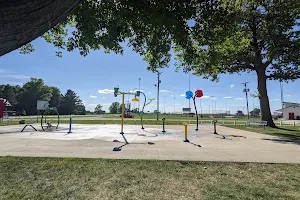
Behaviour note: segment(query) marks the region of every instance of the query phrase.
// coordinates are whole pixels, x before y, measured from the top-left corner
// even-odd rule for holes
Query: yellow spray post
[[[188,135],[188,128],[187,130],[188,123],[186,122],[183,123],[184,127],[184,136],[185,140],[184,138],[183,142],[189,142],[188,137],[187,139]]]
[[[121,94],[122,96],[122,111],[121,118],[122,116],[121,125],[121,130],[120,134],[121,134],[126,144],[128,144],[128,142],[124,136],[124,120],[125,104],[125,94],[134,94],[130,92],[121,92],[119,91],[119,87],[115,87],[117,88],[114,88],[114,95],[116,98],[118,94]]]

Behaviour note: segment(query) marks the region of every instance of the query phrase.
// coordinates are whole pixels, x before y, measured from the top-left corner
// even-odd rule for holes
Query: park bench
[[[247,122],[246,124],[249,126],[254,125],[259,126],[263,126],[264,128],[268,125],[267,122],[268,121],[255,121],[253,122]]]

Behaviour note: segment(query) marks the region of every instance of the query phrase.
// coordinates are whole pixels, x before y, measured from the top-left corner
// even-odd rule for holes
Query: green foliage
[[[20,48],[20,53],[23,54],[29,54],[35,50],[32,44],[30,43],[29,43],[25,45]]]
[[[27,114],[36,114],[37,112],[37,100],[41,100],[50,101],[52,95],[51,93],[52,91],[50,87],[44,84],[44,80],[36,78],[31,78],[29,82],[25,83],[22,88],[22,92],[20,96],[19,105],[19,107],[25,110]]]
[[[76,93],[71,90],[67,91],[66,95],[62,96],[59,89],[57,87],[49,86],[45,85],[43,79],[31,78],[28,82],[23,85],[23,87],[18,86],[4,85],[0,85],[0,98],[6,98],[12,106],[9,110],[13,110],[23,115],[33,115],[37,114],[37,100],[44,100],[49,101],[49,106],[58,108],[59,113],[66,114],[70,114],[85,115],[86,113],[85,107],[80,99],[76,94]]]
[[[97,114],[101,114],[102,112],[102,110],[103,106],[99,104],[95,107],[95,109],[94,113]]]
[[[112,1],[84,0],[76,11],[64,22],[58,25],[43,35],[43,38],[48,42],[54,44],[58,49],[61,56],[61,50],[73,51],[78,48],[80,55],[86,56],[92,50],[97,50],[104,48],[106,52],[110,52],[123,53],[123,42],[126,42],[135,51],[144,57],[151,67],[149,69],[154,71],[160,67],[168,66],[171,56],[170,51],[174,43],[187,49],[191,46],[192,42],[189,36],[190,27],[187,21],[195,15],[197,10],[208,5],[202,2],[210,2],[204,0],[200,1],[178,0],[166,0],[162,1],[154,0],[145,0],[147,1],[133,0],[129,1],[125,0]]]
[[[20,86],[12,86],[8,84],[6,85],[0,85],[0,98],[3,98],[8,100],[8,102],[13,106],[9,109],[13,110],[17,109],[17,107],[19,100],[19,94],[21,89]]]
[[[204,11],[195,18],[195,24],[191,35],[194,42],[194,54],[192,54],[181,47],[176,47],[175,52],[177,56],[179,67],[188,67],[194,70],[194,74],[209,78],[216,80],[219,74],[223,74],[266,70],[268,78],[273,80],[277,79],[282,80],[294,80],[300,78],[300,71],[298,68],[300,61],[299,55],[300,51],[300,32],[298,28],[300,16],[300,2],[296,0],[284,1],[263,1],[245,0],[239,3],[232,3],[222,6],[217,7],[212,11]]]
[[[113,114],[118,114],[120,109],[120,105],[122,105],[118,102],[113,102],[109,108],[110,113]]]
[[[61,99],[61,95],[60,90],[56,87],[49,87],[51,88],[51,92],[52,94],[51,98],[49,102],[49,106],[52,107],[59,107],[59,106]]]
[[[69,89],[66,93],[62,98],[60,103],[59,110],[60,114],[64,115],[77,114],[83,115],[86,113],[84,105],[83,106],[82,102],[75,92]]]

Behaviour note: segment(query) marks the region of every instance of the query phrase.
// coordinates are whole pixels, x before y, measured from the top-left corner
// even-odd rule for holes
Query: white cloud
[[[6,73],[9,72],[5,69],[1,69],[0,67],[0,73]]]
[[[180,96],[185,97],[187,95],[184,94],[180,94]]]
[[[234,88],[235,86],[235,84],[231,84],[230,87],[230,88]]]
[[[206,99],[211,97],[209,96],[204,96],[201,98],[205,98]]]
[[[97,105],[98,104],[92,104],[84,103],[84,105],[86,109],[86,110],[91,111],[93,112],[95,108]]]
[[[170,95],[172,97],[175,95]]]
[[[287,97],[291,97],[293,95],[287,95]]]
[[[98,93],[103,94],[110,94],[114,93],[114,91],[109,89],[105,89],[101,90],[98,90]]]
[[[93,98],[97,98],[97,96],[91,95],[88,97]]]
[[[104,99],[107,97],[102,97]]]
[[[23,80],[26,79],[30,79],[30,77],[25,75],[20,75],[8,74],[10,75],[5,75],[10,78]]]
[[[148,94],[151,94],[151,92],[148,92]]]
[[[163,89],[165,90],[160,90],[160,92],[170,93],[169,92],[171,91],[167,90]]]
[[[232,99],[232,97],[230,96],[227,96],[222,98],[226,99]]]
[[[141,90],[131,90],[128,92],[133,93],[134,93],[138,91],[143,92],[145,91]]]
[[[243,100],[245,98],[235,98],[235,100]]]

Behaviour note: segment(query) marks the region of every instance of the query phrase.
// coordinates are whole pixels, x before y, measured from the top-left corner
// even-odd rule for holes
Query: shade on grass
[[[172,161],[121,160],[98,159],[56,158],[2,157],[0,160],[0,199],[276,199],[300,199],[300,165],[292,164],[270,164],[248,163],[200,162]]]

